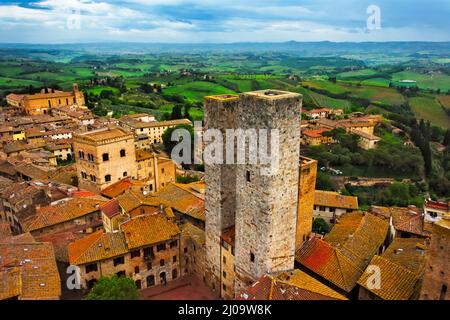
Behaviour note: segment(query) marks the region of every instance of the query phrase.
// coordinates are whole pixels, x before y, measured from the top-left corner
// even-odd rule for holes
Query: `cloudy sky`
[[[218,43],[248,41],[324,41],[403,41],[411,40],[450,41],[450,0],[442,0],[279,0],[148,0],[45,0],[23,1],[0,0],[0,42],[19,43],[63,43],[121,41],[146,42]],[[380,28],[373,29],[377,25],[367,23],[368,18],[374,14],[366,11],[371,4],[380,8]]]

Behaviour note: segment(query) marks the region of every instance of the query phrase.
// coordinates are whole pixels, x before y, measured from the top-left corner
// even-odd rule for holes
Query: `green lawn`
[[[427,97],[416,97],[409,99],[409,102],[412,110],[418,119],[429,120],[433,124],[441,127],[445,129],[450,128],[450,116],[446,113],[438,102],[431,96]]]

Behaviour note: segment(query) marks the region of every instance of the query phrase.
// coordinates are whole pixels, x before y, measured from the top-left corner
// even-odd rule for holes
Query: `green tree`
[[[316,184],[316,188],[317,190],[334,191],[334,189],[329,175],[325,173],[318,171],[320,172],[317,172]]]
[[[139,300],[139,291],[132,279],[124,277],[119,277],[116,275],[109,277],[103,277],[97,282],[89,293],[85,298],[87,300]]]
[[[324,234],[329,232],[329,227],[325,220],[321,218],[315,218],[312,225],[312,231],[316,233]]]

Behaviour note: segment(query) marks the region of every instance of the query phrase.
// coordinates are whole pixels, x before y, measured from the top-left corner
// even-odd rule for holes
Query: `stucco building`
[[[105,128],[74,135],[73,141],[74,153],[76,160],[77,173],[80,187],[98,193],[102,190],[120,180],[129,177],[136,178],[137,174],[136,155],[133,135],[121,128],[117,127],[115,128]]]
[[[51,114],[52,109],[74,105],[83,106],[85,103],[83,92],[79,91],[77,84],[73,84],[72,91],[67,92],[46,88],[39,93],[35,94],[25,94],[23,95],[11,94],[6,97],[7,103],[11,106],[20,109],[25,115],[34,115]]]

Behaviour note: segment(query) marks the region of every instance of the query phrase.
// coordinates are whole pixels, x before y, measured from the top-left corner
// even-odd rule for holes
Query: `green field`
[[[390,80],[383,78],[371,78],[361,81],[361,83],[362,85],[373,86],[385,87],[389,87],[390,81]]]
[[[370,69],[359,69],[361,70],[343,72],[338,74],[337,75],[337,79],[341,79],[343,80],[348,79],[352,79],[356,78],[369,76],[374,75],[378,73],[376,70]]]
[[[422,119],[430,121],[433,124],[439,126],[443,128],[450,128],[450,116],[446,113],[438,102],[432,97],[416,97],[409,99],[409,101],[412,110],[418,119]]]
[[[162,91],[167,94],[178,94],[182,96],[189,101],[193,102],[198,101],[203,101],[204,96],[212,95],[227,94],[232,94],[236,92],[215,83],[203,81],[195,81],[171,87],[166,88]]]
[[[119,89],[113,87],[107,86],[97,86],[90,88],[86,90],[85,91],[92,94],[98,95],[103,91],[111,91],[115,93],[118,93],[119,91]]]
[[[405,71],[392,74],[393,81],[410,80],[416,80],[418,88],[431,89],[439,89],[446,92],[450,89],[450,76],[440,72],[432,72],[425,74],[420,73],[416,72]]]

